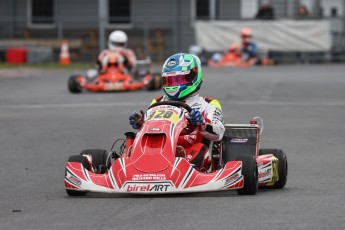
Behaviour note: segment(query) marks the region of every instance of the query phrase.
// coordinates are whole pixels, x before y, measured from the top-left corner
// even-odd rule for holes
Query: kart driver
[[[135,69],[137,60],[135,53],[131,49],[127,48],[127,44],[128,38],[125,32],[120,30],[117,30],[112,32],[109,36],[108,41],[108,49],[105,50],[100,53],[98,57],[97,63],[97,67],[100,73],[101,72],[105,72],[112,57],[116,56],[117,57],[121,57],[123,65],[125,71],[130,72],[134,69]]]
[[[205,98],[200,96],[198,92],[202,84],[202,72],[200,60],[197,56],[184,53],[180,53],[170,56],[165,62],[162,69],[162,78],[164,95],[156,98],[152,100],[151,105],[160,101],[178,101],[185,102],[193,109],[189,115],[189,122],[197,127],[192,133],[179,137],[177,145],[176,156],[185,157],[190,163],[195,165],[201,171],[210,171],[212,168],[211,153],[211,149],[213,145],[213,141],[219,141],[222,139],[225,129],[223,122],[222,108],[218,100],[211,98]],[[144,121],[144,116],[143,111],[141,114],[134,111],[129,118],[129,123],[135,129],[140,129]]]
[[[252,29],[248,27],[244,27],[241,31],[240,34],[242,42],[241,50],[242,56],[242,60],[245,64],[250,66],[255,64],[257,60],[257,48],[256,43],[252,41],[253,34]]]

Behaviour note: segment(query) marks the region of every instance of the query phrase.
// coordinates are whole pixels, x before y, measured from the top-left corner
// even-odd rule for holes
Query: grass
[[[4,69],[23,68],[27,68],[46,69],[87,69],[92,68],[94,67],[94,63],[72,63],[71,65],[67,66],[63,66],[58,63],[37,64],[14,64],[0,63],[0,69]]]

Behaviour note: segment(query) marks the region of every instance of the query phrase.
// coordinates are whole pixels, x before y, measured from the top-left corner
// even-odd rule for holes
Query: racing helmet
[[[124,49],[127,45],[128,38],[125,32],[120,30],[115,30],[117,31],[113,31],[109,36],[108,41],[108,46],[110,50],[119,50]]]
[[[241,38],[246,41],[250,41],[251,40],[253,36],[253,32],[251,28],[247,27],[245,27],[241,30],[240,34]]]
[[[201,86],[202,82],[202,72],[200,59],[196,56],[191,54],[183,53],[179,53],[171,56],[166,60],[162,68],[162,78],[163,90],[165,94],[169,99],[176,100],[184,99],[186,97],[199,90]]]

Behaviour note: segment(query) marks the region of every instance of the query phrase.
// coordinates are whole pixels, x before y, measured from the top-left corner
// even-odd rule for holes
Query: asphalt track
[[[64,165],[69,155],[78,154],[80,150],[88,148],[110,148],[115,138],[120,138],[124,132],[129,131],[128,116],[132,111],[145,108],[151,99],[161,93],[143,91],[130,93],[102,94],[84,93],[80,95],[70,95],[66,88],[67,71],[43,71],[27,77],[0,78],[0,229],[127,229],[247,229],[329,229],[336,230],[345,228],[345,65],[318,66],[304,65],[245,69],[204,69],[205,81],[201,91],[202,95],[218,98],[223,105],[225,123],[246,123],[254,116],[261,116],[264,121],[262,148],[281,148],[287,153],[289,164],[288,184],[281,190],[260,190],[256,196],[238,196],[236,192],[153,197],[155,196],[105,196],[93,195],[81,198],[71,198],[66,195],[63,183]]]

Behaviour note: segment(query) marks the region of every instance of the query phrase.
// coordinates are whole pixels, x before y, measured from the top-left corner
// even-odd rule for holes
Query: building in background
[[[140,0],[106,0],[106,36],[114,29],[121,29],[127,32],[130,38],[129,46],[133,48],[141,59],[149,55],[155,60],[161,61],[174,52],[187,51],[190,45],[195,44],[194,22],[200,20],[253,20],[260,5],[268,0]],[[59,40],[63,38],[69,39],[74,59],[81,61],[89,61],[94,59],[98,51],[98,28],[99,24],[98,1],[88,0],[0,0],[0,49],[18,44],[24,46],[50,46],[57,50],[60,46]],[[297,9],[300,4],[305,4],[310,12],[308,19],[313,20],[324,17],[331,21],[333,30],[339,33],[344,33],[344,0],[271,0],[270,3],[274,9],[275,20],[290,18],[298,19],[297,14]]]

